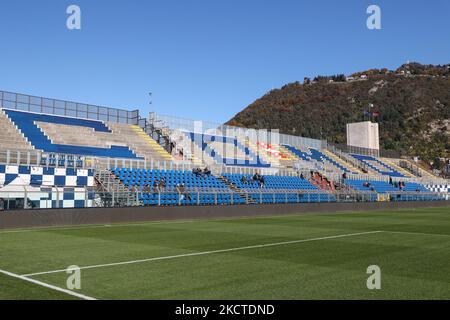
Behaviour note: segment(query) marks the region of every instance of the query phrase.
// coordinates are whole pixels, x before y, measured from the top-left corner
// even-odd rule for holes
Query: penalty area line
[[[169,260],[178,258],[189,257],[207,255],[214,254],[231,252],[278,246],[324,240],[333,239],[356,236],[363,235],[374,234],[384,232],[382,231],[370,231],[364,232],[338,235],[315,238],[296,240],[281,242],[238,247],[208,251],[188,253],[176,255],[168,256],[155,257],[144,259],[112,263],[95,265],[80,267],[80,270],[92,269],[99,268],[135,264],[154,261]],[[68,270],[66,269],[60,269],[58,270],[46,271],[42,272],[32,273],[23,275],[24,277],[28,277],[42,275],[65,272]]]
[[[25,276],[16,274],[11,272],[0,269],[0,273],[10,277],[18,279],[38,285],[44,287],[60,292],[79,298],[85,300],[96,300],[98,299],[78,293],[73,291],[55,286],[41,281],[29,278]]]

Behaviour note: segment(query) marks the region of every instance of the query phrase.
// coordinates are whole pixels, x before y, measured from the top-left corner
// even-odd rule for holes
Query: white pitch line
[[[430,233],[415,232],[401,231],[390,231],[386,230],[381,232],[396,234],[402,234],[417,235],[434,236],[445,236],[450,237],[450,234],[446,234]]]
[[[187,223],[209,221],[213,220],[208,219],[206,220],[181,220],[177,221],[173,220],[151,221],[136,223],[113,224],[83,225],[71,227],[57,227],[59,226],[51,227],[46,227],[30,229],[26,229],[8,230],[0,231],[0,234],[20,233],[39,232],[53,231],[76,230],[80,230],[96,228],[104,228],[109,227],[107,228],[120,227],[129,227],[140,226],[164,224],[178,224]]]
[[[189,253],[169,256],[156,257],[144,259],[120,262],[105,264],[94,265],[88,266],[80,267],[81,270],[114,266],[134,264],[147,262],[173,259],[187,257],[197,256],[238,251],[261,248],[284,245],[308,242],[323,240],[332,239],[355,236],[379,233],[384,231],[370,231],[368,232],[364,232],[331,236],[298,240],[264,244],[232,248],[209,251]],[[55,273],[66,272],[67,269],[58,269],[60,270],[47,271],[34,273],[23,275],[25,277],[29,277],[33,276],[51,274]]]
[[[57,291],[82,299],[87,300],[96,300],[98,299],[81,294],[75,292],[67,289],[65,289],[49,284],[33,279],[27,277],[22,275],[20,275],[0,269],[0,273],[5,275],[35,284],[44,287]]]

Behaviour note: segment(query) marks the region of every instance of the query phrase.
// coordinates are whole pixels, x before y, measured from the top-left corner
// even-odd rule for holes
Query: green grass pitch
[[[154,222],[105,226],[86,226],[32,230],[0,231],[0,280],[0,299],[79,299],[79,297],[40,285],[45,284],[65,289],[68,275],[64,270],[73,264],[81,267],[81,290],[72,291],[97,299],[450,299],[450,208],[443,208],[295,215],[209,220]],[[381,290],[367,290],[367,267],[375,264],[381,268]],[[26,275],[26,279],[5,274]],[[25,279],[38,280],[38,285]],[[52,273],[44,272],[60,270]]]

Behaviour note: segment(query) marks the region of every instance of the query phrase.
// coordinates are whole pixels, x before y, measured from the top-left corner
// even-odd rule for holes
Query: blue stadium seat
[[[382,194],[386,194],[390,195],[390,201],[427,201],[442,200],[442,197],[438,194],[433,194],[424,186],[420,184],[416,183],[409,182],[405,182],[405,187],[401,189],[394,184],[392,185],[387,182],[383,181],[379,181],[369,180],[367,181],[346,179],[344,183],[351,187],[355,190],[364,191],[371,191]],[[366,182],[370,183],[370,186],[365,186]]]
[[[232,192],[224,182],[212,175],[195,175],[192,171],[172,170],[152,170],[138,169],[116,168],[112,172],[128,189],[136,188],[142,192],[140,199],[144,205],[158,205],[159,202],[162,205],[177,205],[181,202],[182,205],[207,205],[244,204],[246,201],[238,194]],[[152,188],[156,181],[160,182],[163,178],[166,183],[166,187],[162,190],[160,195]],[[191,198],[186,197],[180,201],[180,195],[177,190],[177,185],[185,184],[186,192]],[[148,186],[151,188],[151,192],[143,192],[144,188]]]
[[[288,145],[284,145],[285,148],[301,159],[305,161],[310,161],[313,159],[319,162],[323,163],[326,161],[330,162],[332,164],[342,171],[347,173],[351,173],[351,171],[320,151],[316,149],[312,148],[309,148],[309,153],[306,153],[294,147]]]
[[[405,177],[405,176],[379,159],[375,157],[364,155],[355,154],[351,154],[351,156],[367,165],[370,169],[383,175],[385,175],[393,177]],[[373,162],[377,164],[379,166],[375,166],[374,167]],[[379,167],[383,168],[385,169],[379,169],[381,168]]]
[[[227,179],[229,183],[233,184],[235,187],[248,193],[253,200],[258,203],[283,203],[312,202],[332,202],[336,201],[335,196],[321,191],[307,180],[294,176],[283,176],[263,175],[265,183],[262,188],[258,182],[252,180],[252,174],[227,174],[225,173],[221,175]],[[242,180],[245,175],[247,182],[244,183]]]

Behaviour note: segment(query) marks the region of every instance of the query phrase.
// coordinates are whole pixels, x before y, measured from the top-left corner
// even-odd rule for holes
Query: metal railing
[[[207,205],[211,206],[226,205],[284,204],[346,202],[351,203],[389,201],[393,202],[402,201],[425,201],[450,200],[450,193],[424,192],[390,192],[386,193],[346,191],[326,192],[315,190],[308,191],[300,190],[278,190],[262,189],[233,191],[228,189],[207,190],[203,189],[188,189],[181,191],[177,189],[157,189],[148,191],[138,190],[128,192],[97,190],[90,188],[42,188],[38,190],[28,190],[29,186],[17,187],[14,191],[0,191],[0,211],[7,211],[27,209],[54,209],[71,208],[75,206],[75,201],[67,200],[68,196],[72,199],[82,199],[82,205],[77,207],[122,207],[145,206],[184,206]]]
[[[140,118],[138,110],[130,111],[122,109],[112,108],[82,103],[34,96],[12,92],[0,91],[0,107],[8,109],[54,115],[59,116],[73,117],[87,119],[113,122],[127,124],[139,124],[139,120]]]
[[[317,148],[318,149],[326,148],[327,144],[327,141],[285,134],[280,134],[278,129],[274,129],[270,130],[266,129],[255,129],[231,126],[209,121],[198,121],[190,119],[159,114],[152,112],[149,116],[149,122],[155,127],[162,129],[168,128],[172,130],[200,133],[204,133],[214,135],[230,137],[235,137],[242,141],[248,139],[255,142],[258,141],[275,145],[284,144],[300,147],[300,146]]]

